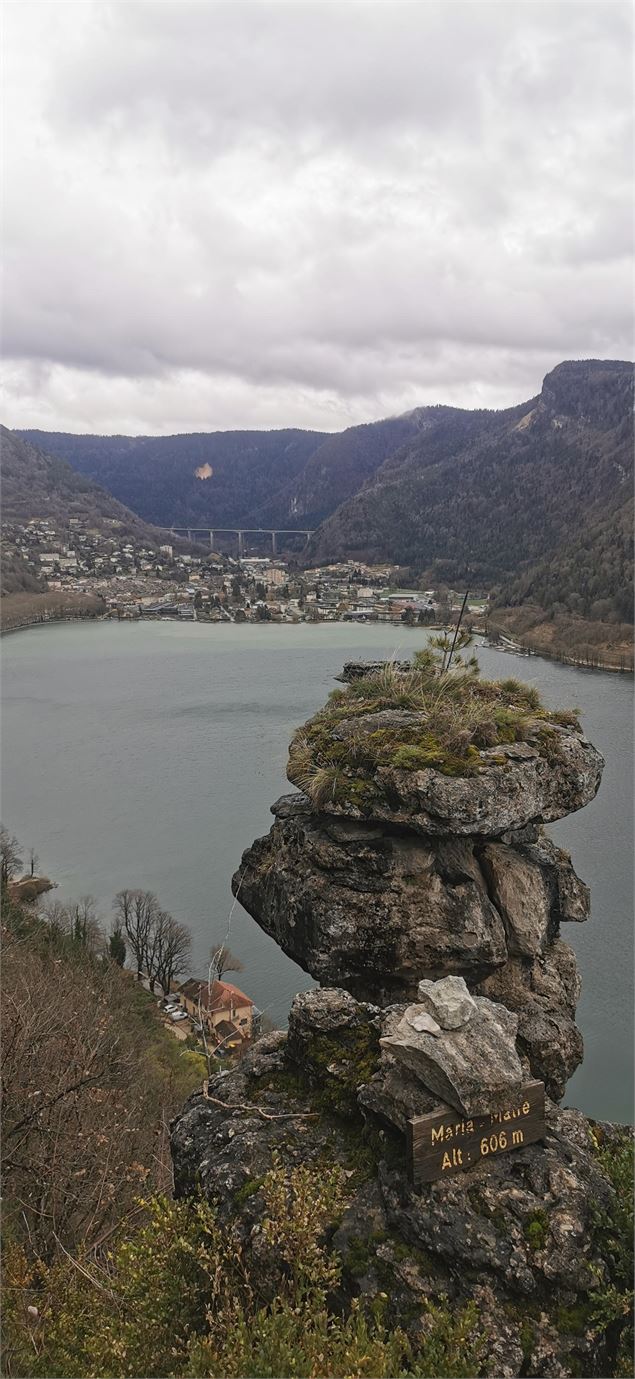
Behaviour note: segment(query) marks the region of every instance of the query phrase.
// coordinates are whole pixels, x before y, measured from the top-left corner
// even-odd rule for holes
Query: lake
[[[229,881],[246,847],[271,826],[270,804],[287,789],[285,766],[291,732],[323,703],[345,659],[408,656],[426,640],[421,630],[381,625],[330,624],[290,626],[184,625],[169,623],[73,623],[32,629],[3,639],[2,820],[26,850],[34,845],[44,871],[58,883],[60,900],[92,892],[107,922],[114,893],[123,887],[149,888],[193,933],[192,973],[203,974],[211,942],[227,937],[246,969],[235,979],[276,1022],[283,1025],[294,993],[313,984],[232,900]],[[606,757],[603,785],[592,805],[549,829],[554,839],[571,852],[575,868],[591,886],[593,911],[589,924],[564,926],[563,935],[576,949],[584,985],[577,1017],[585,1038],[585,1062],[568,1086],[566,1101],[599,1118],[632,1119],[632,745],[633,679],[478,648],[483,674],[524,678],[539,687],[549,707],[579,706],[585,731]]]

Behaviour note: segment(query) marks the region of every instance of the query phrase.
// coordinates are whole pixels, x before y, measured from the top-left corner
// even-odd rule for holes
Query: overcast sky
[[[438,401],[468,406],[502,406],[534,396],[546,371],[565,357],[631,357],[631,7],[616,0],[440,3],[298,3],[126,0],[18,2],[5,5],[5,258],[3,419],[8,425],[77,431],[148,433],[291,425],[331,430]]]

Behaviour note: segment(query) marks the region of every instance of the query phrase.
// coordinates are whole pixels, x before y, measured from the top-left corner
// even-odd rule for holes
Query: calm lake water
[[[256,627],[165,624],[69,624],[29,630],[3,640],[3,821],[27,848],[35,846],[43,869],[58,882],[60,900],[92,892],[106,918],[115,892],[124,886],[149,888],[193,933],[192,972],[203,973],[210,944],[226,937],[232,902],[229,882],[244,849],[271,826],[270,804],[289,787],[284,774],[291,731],[322,705],[345,659],[410,654],[424,642],[420,630],[338,624]],[[585,1037],[585,1063],[568,1086],[567,1101],[600,1118],[632,1119],[632,801],[631,784],[633,684],[631,678],[570,668],[536,658],[518,659],[480,647],[479,658],[485,675],[522,677],[539,687],[549,707],[581,707],[585,731],[607,759],[600,795],[588,808],[551,828],[552,836],[571,852],[576,869],[592,888],[593,914],[589,924],[565,926],[564,937],[575,947],[584,980],[578,1018]],[[312,984],[237,904],[231,916],[230,945],[246,965],[238,981],[277,1023],[284,1023],[293,993]]]

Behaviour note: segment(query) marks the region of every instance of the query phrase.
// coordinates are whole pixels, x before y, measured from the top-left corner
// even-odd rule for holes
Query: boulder
[[[477,983],[507,960],[504,924],[492,901],[471,838],[423,838],[411,831],[397,830],[353,820],[337,820],[315,812],[304,796],[284,797],[274,807],[276,821],[268,836],[258,840],[245,852],[231,886],[245,908],[288,955],[320,982],[346,988],[358,998],[384,1004],[415,997],[420,979],[454,973]]]
[[[494,975],[479,984],[478,991],[493,1000],[501,1003],[518,1014],[518,1047],[527,1057],[533,1076],[543,1081],[550,1097],[559,1101],[564,1094],[567,1081],[583,1059],[583,1040],[575,1021],[575,1012],[580,990],[580,980],[574,953],[563,940],[557,940],[547,951],[532,963],[519,959],[512,959]]]
[[[341,682],[348,683],[356,681],[379,672],[388,664],[400,671],[407,672],[412,669],[410,662],[362,661],[350,661],[344,663],[341,673],[333,678]]]
[[[418,1002],[443,1029],[457,1029],[466,1024],[477,1012],[477,1005],[470,993],[463,978],[451,975],[435,982],[425,979],[420,982],[418,988]],[[417,1030],[423,1026],[416,1025]]]
[[[476,1010],[470,1021],[459,1029],[442,1030],[437,1036],[416,1028],[416,1018],[424,1008],[415,1005],[408,1007],[394,1032],[381,1038],[380,1045],[414,1074],[424,1087],[467,1116],[482,1114],[503,1105],[521,1089],[523,1073],[515,1042],[519,1019],[503,1006],[481,997],[475,1000]]]

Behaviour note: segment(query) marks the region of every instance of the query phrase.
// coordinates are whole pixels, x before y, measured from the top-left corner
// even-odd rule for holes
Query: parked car
[[[188,1018],[186,1012],[182,1010],[178,1009],[174,1009],[169,1011],[169,1015],[171,1020],[175,1021],[181,1021]]]

